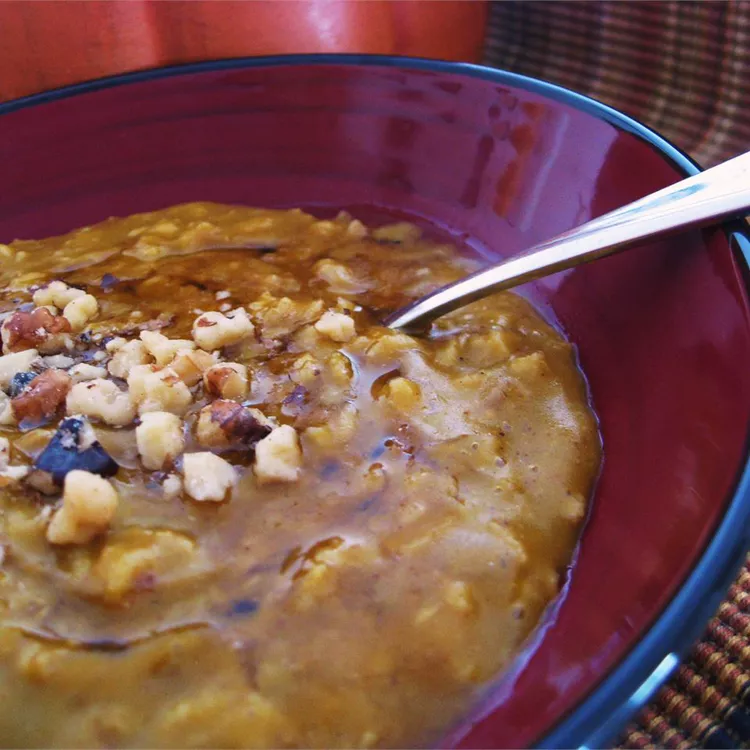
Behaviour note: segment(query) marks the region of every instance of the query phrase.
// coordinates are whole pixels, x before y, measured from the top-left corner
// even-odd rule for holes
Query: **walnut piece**
[[[44,354],[54,354],[66,350],[72,349],[73,343],[70,333],[72,329],[70,323],[65,317],[53,315],[48,309],[41,307],[28,312],[17,311],[4,320],[0,332],[4,353],[18,352],[29,349],[35,349]]]
[[[5,426],[12,426],[16,424],[16,420],[11,405],[11,400],[5,392],[0,391],[0,425]]]
[[[29,467],[20,465],[10,465],[10,444],[7,438],[0,437],[0,487],[17,482],[24,478],[29,472]]]
[[[386,384],[380,397],[388,402],[400,412],[408,413],[414,410],[420,401],[421,395],[421,390],[418,384],[411,380],[400,376],[393,378]]]
[[[179,496],[182,492],[182,482],[179,476],[175,474],[168,474],[162,483],[162,488],[164,499],[171,499]]]
[[[160,411],[154,411],[142,415],[140,422],[135,431],[138,450],[145,468],[158,470],[171,463],[184,449],[185,443],[182,420],[172,413]]]
[[[314,325],[315,329],[320,333],[328,337],[334,341],[342,343],[350,341],[356,335],[356,331],[353,319],[346,314],[329,310],[323,314],[319,320]]]
[[[86,294],[83,290],[71,287],[64,282],[59,280],[54,280],[34,292],[32,299],[35,306],[39,307],[46,306],[52,306],[62,309],[76,299],[82,297]]]
[[[113,354],[121,348],[127,343],[128,343],[126,339],[122,337],[115,337],[106,341],[105,348],[108,354]]]
[[[99,307],[96,298],[89,294],[85,294],[70,301],[64,308],[63,313],[63,317],[68,320],[73,331],[80,332],[90,320],[94,319],[98,315]]]
[[[43,357],[42,362],[46,368],[54,368],[67,370],[75,364],[75,359],[65,354],[56,354]]]
[[[188,453],[183,458],[184,491],[194,500],[219,502],[224,499],[229,489],[236,483],[237,477],[235,469],[230,463],[210,452]]]
[[[112,347],[111,351],[115,351],[107,367],[108,371],[115,377],[127,379],[132,369],[140,365],[146,365],[152,361],[151,357],[146,347],[141,341],[135,340],[119,344],[116,348]],[[109,352],[113,342],[109,342],[106,347]]]
[[[107,480],[85,471],[75,470],[65,475],[62,505],[53,515],[46,532],[47,540],[53,544],[85,544],[107,530],[117,510],[119,498],[115,489]]]
[[[63,370],[49,369],[34,378],[25,390],[11,400],[11,405],[15,419],[19,422],[26,420],[33,422],[41,422],[52,417],[64,403],[72,385],[71,377]]]
[[[214,311],[204,313],[195,320],[192,330],[193,339],[200,348],[210,352],[240,342],[254,335],[254,327],[245,310],[241,307],[225,314]]]
[[[70,416],[79,414],[98,419],[110,425],[117,426],[124,426],[129,424],[135,419],[136,408],[128,392],[120,390],[114,382],[102,378],[74,384],[67,397],[66,411]]]
[[[76,383],[88,381],[96,379],[103,379],[107,377],[107,372],[106,368],[92,365],[85,363],[80,363],[72,367],[68,372],[73,382]]]
[[[204,387],[207,393],[221,398],[241,401],[247,398],[249,391],[248,372],[246,366],[238,363],[222,363],[211,366],[204,372],[203,379]]]
[[[213,356],[207,352],[200,350],[182,350],[176,355],[170,366],[184,382],[187,386],[191,387],[197,384],[202,378],[203,372],[216,363]]]
[[[33,363],[37,360],[39,356],[36,349],[27,349],[27,350],[15,353],[0,356],[0,388],[7,391],[15,375],[21,372],[25,372],[29,371]]]
[[[153,366],[141,365],[133,368],[128,377],[128,384],[132,400],[136,404],[139,414],[156,411],[165,411],[181,416],[185,414],[192,401],[192,395],[187,386],[172,368],[157,369]]]
[[[369,284],[365,283],[357,278],[348,267],[338,262],[327,258],[318,261],[315,265],[313,269],[315,276],[327,283],[329,291],[336,294],[353,294],[363,292],[369,288]]]
[[[255,446],[256,455],[254,469],[256,477],[261,484],[273,482],[292,482],[297,480],[301,471],[302,457],[297,434],[294,428],[288,425],[284,425],[275,429]]]
[[[158,366],[165,366],[171,363],[179,351],[183,350],[190,350],[195,349],[196,344],[192,341],[184,339],[170,339],[159,332],[143,330],[140,334],[140,338],[149,353],[153,358]]]
[[[199,443],[205,447],[214,448],[226,448],[231,446],[249,448],[270,433],[272,428],[269,422],[259,410],[248,408],[229,400],[217,400],[202,409],[200,413],[196,428],[196,437]]]
[[[0,487],[4,487],[10,485],[18,483],[28,475],[30,471],[29,466],[16,465],[12,465],[4,468],[0,473]]]
[[[277,297],[265,291],[250,307],[260,328],[263,341],[270,342],[282,337],[288,336],[301,327],[318,319],[323,312],[324,306],[323,301],[318,299],[309,301],[293,300],[288,297]]]

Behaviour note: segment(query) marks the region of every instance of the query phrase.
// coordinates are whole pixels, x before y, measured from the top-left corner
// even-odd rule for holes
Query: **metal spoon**
[[[391,314],[385,321],[385,326],[416,334],[425,333],[433,320],[485,296],[613,254],[646,240],[680,231],[689,227],[700,227],[730,216],[740,216],[750,211],[750,151],[674,184],[533,247],[524,253],[482,270],[438,290]]]

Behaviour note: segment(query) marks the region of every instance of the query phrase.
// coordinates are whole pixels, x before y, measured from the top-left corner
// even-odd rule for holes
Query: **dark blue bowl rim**
[[[541,748],[581,747],[590,748],[610,746],[632,716],[649,701],[704,630],[745,558],[750,542],[750,440],[746,440],[744,463],[739,468],[734,492],[728,497],[725,512],[711,538],[679,589],[638,643],[600,681],[581,702],[534,745]],[[176,76],[235,69],[308,65],[378,66],[463,75],[526,90],[565,104],[605,121],[645,141],[688,177],[701,169],[690,157],[654,130],[609,106],[561,86],[519,74],[478,65],[407,57],[349,54],[300,54],[214,60],[145,70],[101,78],[0,103],[0,116],[20,109],[117,86]],[[738,220],[723,223],[722,227],[743,273],[746,293],[750,296],[750,234],[745,224]]]

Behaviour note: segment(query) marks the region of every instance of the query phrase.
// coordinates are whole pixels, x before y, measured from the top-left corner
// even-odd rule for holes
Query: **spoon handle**
[[[691,227],[707,225],[725,217],[742,215],[750,210],[750,151],[707,170],[676,183],[535,246],[520,255],[515,256],[444,287],[392,314],[385,320],[385,326],[414,333],[425,332],[433,320],[453,310],[489,295],[617,252],[639,242]]]

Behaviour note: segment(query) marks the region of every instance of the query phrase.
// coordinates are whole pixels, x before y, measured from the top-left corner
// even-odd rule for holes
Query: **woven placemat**
[[[605,2],[494,2],[491,6],[486,58],[487,64],[554,82],[598,99],[650,125],[705,167],[750,149],[750,119],[746,105],[750,100],[750,2]],[[617,744],[629,748],[721,748],[750,747],[750,561],[745,566],[700,641],[647,708],[629,726]]]
[[[710,748],[750,747],[750,615],[750,556],[742,570],[716,614],[710,621],[703,639],[697,643],[671,680],[660,690],[655,699],[627,729],[622,741],[623,747],[634,748],[660,747],[675,748],[705,747]]]
[[[557,83],[607,103],[649,125],[692,156],[704,167],[750,149],[750,120],[747,109],[750,98],[750,2],[633,1],[595,1],[573,2],[558,0],[554,2],[495,2],[491,4],[485,61],[491,65]]]

